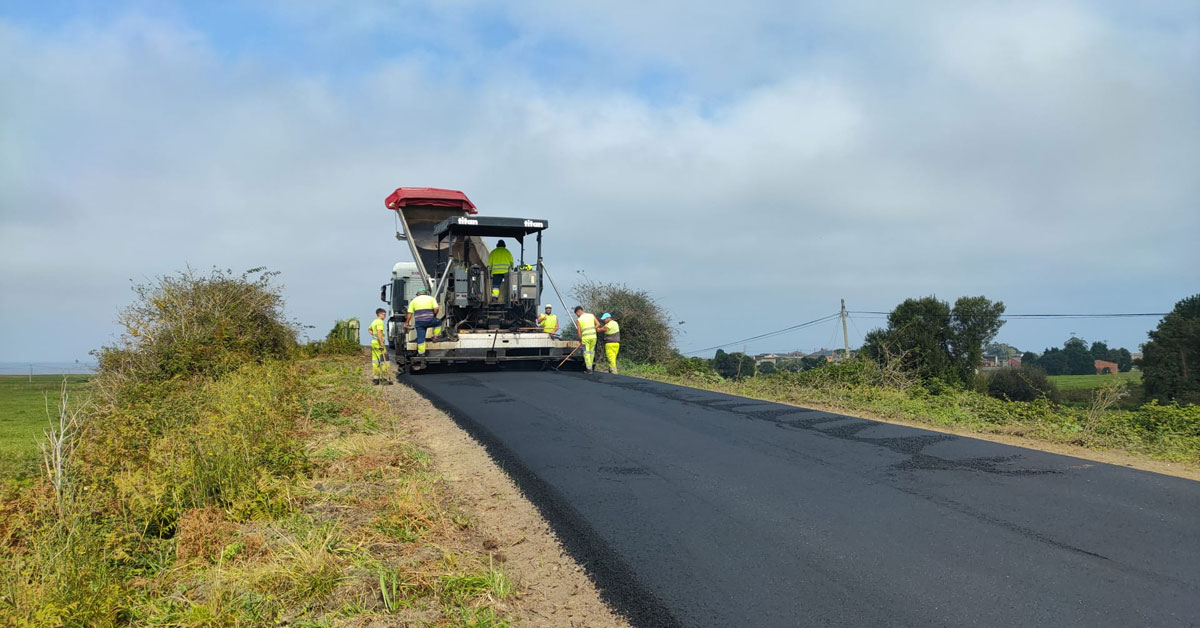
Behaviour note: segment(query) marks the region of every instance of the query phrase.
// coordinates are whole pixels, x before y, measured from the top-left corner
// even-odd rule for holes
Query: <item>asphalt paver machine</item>
[[[381,288],[381,299],[390,305],[388,345],[399,372],[414,372],[435,365],[522,363],[556,366],[565,361],[569,366],[580,367],[583,360],[575,342],[562,340],[540,330],[536,323],[545,275],[542,257],[542,235],[549,223],[543,219],[480,216],[474,204],[461,191],[432,188],[398,188],[386,198],[386,207],[396,212],[402,231],[396,237],[408,243],[413,262],[399,262],[393,269],[392,281]],[[427,289],[439,305],[440,334],[427,339],[426,354],[418,355],[415,330],[403,326],[408,304],[420,289]],[[489,249],[483,238],[505,239],[514,259],[513,267],[503,275],[498,292],[493,290],[492,269],[488,267]],[[560,326],[570,313],[560,314]]]

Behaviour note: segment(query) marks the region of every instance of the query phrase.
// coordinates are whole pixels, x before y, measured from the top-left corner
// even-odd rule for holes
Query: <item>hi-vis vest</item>
[[[490,252],[489,257],[489,267],[492,275],[503,274],[507,274],[512,268],[514,262],[512,254],[507,248],[497,247]]]
[[[546,314],[541,322],[541,326],[546,333],[553,333],[557,326],[557,316],[552,314]]]
[[[605,341],[608,343],[621,343],[620,332],[620,328],[616,320],[610,319],[603,326],[608,330],[605,334]]]
[[[577,318],[580,331],[580,335],[581,339],[586,338],[596,338],[596,325],[597,321],[594,315],[589,313],[585,313]]]
[[[409,304],[408,309],[408,313],[413,314],[413,320],[422,322],[434,320],[435,316],[434,310],[437,306],[436,300],[427,295],[417,295]]]

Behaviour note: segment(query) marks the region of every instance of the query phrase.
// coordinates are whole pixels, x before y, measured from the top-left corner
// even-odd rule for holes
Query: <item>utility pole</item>
[[[850,358],[850,350],[848,337],[847,320],[847,313],[845,305],[845,300],[841,298],[841,308],[840,313],[843,330],[845,352],[844,356],[845,360]]]

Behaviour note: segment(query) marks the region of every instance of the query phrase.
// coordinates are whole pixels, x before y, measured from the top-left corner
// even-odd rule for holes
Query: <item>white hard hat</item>
[[[544,308],[552,308],[552,305],[550,304],[545,304]]]

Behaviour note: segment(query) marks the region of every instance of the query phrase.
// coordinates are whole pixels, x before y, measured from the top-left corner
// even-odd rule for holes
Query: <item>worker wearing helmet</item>
[[[605,334],[605,352],[611,373],[617,374],[617,356],[619,351],[621,338],[620,335],[620,327],[617,321],[613,320],[611,314],[606,312],[600,317],[601,325],[598,331]]]
[[[417,349],[418,355],[424,355],[426,350],[426,337],[428,329],[439,327],[441,322],[437,319],[439,308],[436,300],[431,297],[426,289],[421,289],[409,304],[405,324],[406,328],[415,327],[417,338]]]
[[[537,322],[543,331],[553,336],[558,333],[559,329],[557,318],[552,312],[552,308],[551,304],[546,304],[544,308],[544,313],[538,315]]]
[[[514,260],[511,252],[506,247],[504,240],[499,240],[496,247],[489,253],[489,266],[492,276],[492,294],[493,298],[499,298],[499,289],[505,277],[512,269],[514,264]]]
[[[371,339],[371,349],[373,382],[375,385],[392,383],[388,377],[388,365],[386,349],[385,331],[386,325],[384,321],[386,314],[386,310],[379,307],[376,311],[376,319],[372,321],[368,328]]]
[[[574,312],[577,318],[577,328],[580,341],[584,349],[584,356],[585,368],[587,372],[594,372],[594,351],[597,338],[596,334],[597,322],[596,317],[592,314],[585,312],[582,306],[576,306]]]

